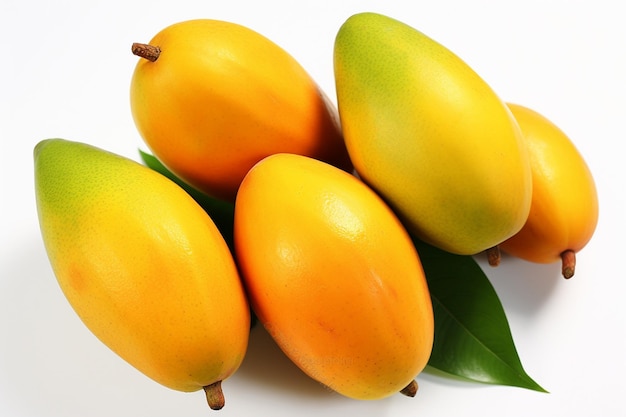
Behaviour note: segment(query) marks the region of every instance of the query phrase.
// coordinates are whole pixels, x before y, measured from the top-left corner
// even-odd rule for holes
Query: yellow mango
[[[277,154],[258,162],[243,180],[235,205],[235,247],[238,261],[254,312],[285,354],[306,374],[342,395],[357,399],[378,399],[400,392],[415,396],[416,383],[414,379],[426,366],[432,348],[434,329],[432,304],[419,257],[407,232],[390,208],[368,187],[355,177],[323,162],[299,155]]]
[[[118,355],[150,378],[169,388],[187,392],[205,389],[210,406],[217,409],[224,405],[221,383],[239,368],[247,348],[250,318],[249,308],[234,261],[227,245],[209,216],[183,189],[165,177],[136,162],[86,144],[58,139],[49,139],[39,143],[34,149],[36,198],[41,231],[50,262],[63,293],[79,317],[93,334]]]
[[[501,244],[500,248],[510,254],[529,261],[539,263],[562,262],[562,275],[569,279],[575,273],[576,253],[583,249],[593,236],[598,221],[599,207],[597,192],[592,174],[585,160],[569,137],[556,125],[540,113],[527,107],[516,104],[508,104],[522,131],[525,145],[528,149],[532,168],[533,190],[530,212],[526,223],[518,233]]]
[[[361,178],[379,193],[394,209],[410,231],[423,240],[446,251],[465,255],[476,254],[494,246],[516,233],[523,225],[529,213],[532,183],[529,163],[518,126],[504,103],[481,77],[453,52],[417,30],[392,18],[374,13],[362,13],[351,16],[341,27],[335,39],[334,62],[338,108],[347,148],[356,170]]]

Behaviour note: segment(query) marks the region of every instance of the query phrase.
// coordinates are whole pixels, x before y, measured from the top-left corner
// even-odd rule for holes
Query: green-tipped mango
[[[225,241],[209,216],[183,189],[162,175],[131,160],[86,144],[58,139],[41,141],[35,148],[35,190],[41,231],[51,265],[63,292],[82,321],[102,342],[145,375],[172,389],[188,392],[204,389],[211,408],[218,409],[224,405],[221,383],[238,369],[246,353],[250,318],[248,305],[234,260]]]
[[[334,61],[338,106],[346,144],[356,170],[363,180],[382,195],[396,211],[412,234],[431,244],[449,252],[466,255],[479,253],[495,246],[521,229],[529,213],[532,187],[530,166],[519,128],[505,104],[482,78],[454,53],[417,30],[392,18],[374,13],[361,13],[351,16],[341,27],[335,40]]]

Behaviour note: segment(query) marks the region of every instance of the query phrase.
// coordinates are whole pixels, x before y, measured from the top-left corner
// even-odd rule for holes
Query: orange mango
[[[249,332],[250,312],[237,269],[229,249],[212,220],[184,190],[167,178],[136,162],[83,143],[53,139],[40,142],[34,150],[36,198],[41,231],[50,262],[62,291],[77,314],[91,332],[118,355],[150,378],[169,388],[187,392],[205,389],[209,406],[220,409],[224,402],[220,384],[238,369],[246,352]]]
[[[233,201],[239,184],[249,169],[263,157],[279,152],[302,154],[323,160],[348,170],[352,168],[343,140],[336,109],[307,72],[290,54],[269,39],[244,26],[219,20],[197,19],[177,23],[163,29],[147,44],[133,44],[133,52],[141,57],[132,76],[130,100],[132,114],[139,132],[156,157],[176,175],[190,184],[212,196]]]
[[[330,165],[304,156],[277,153],[258,162],[243,180],[235,205],[235,241],[236,255],[252,307],[261,322],[288,357],[309,376],[342,395],[358,399],[378,399],[400,392],[414,396],[415,378],[425,367],[431,353],[434,331],[432,304],[419,257],[407,232],[390,208],[368,187],[357,178]]]
[[[529,152],[531,164],[533,188],[530,214],[523,228],[515,235],[499,245],[502,250],[510,254],[529,261],[539,263],[562,262],[562,274],[567,278],[574,275],[576,258],[575,254],[585,247],[593,235],[598,221],[599,209],[597,192],[592,174],[583,157],[568,136],[557,126],[538,112],[517,104],[508,104],[522,131],[525,145]]]

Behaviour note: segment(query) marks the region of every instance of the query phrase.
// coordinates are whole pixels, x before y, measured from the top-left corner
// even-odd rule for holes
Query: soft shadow
[[[476,256],[476,260],[490,280],[506,310],[514,311],[524,315],[532,315],[538,312],[550,299],[558,285],[567,285],[566,280],[562,277],[559,263],[545,264],[537,264],[525,261],[502,252],[502,258],[499,266],[493,267],[488,264],[485,256],[481,255]]]
[[[52,334],[46,327],[60,312],[63,307],[59,295],[60,291],[50,268],[43,245],[37,236],[26,241],[18,243],[5,252],[6,260],[1,266],[2,274],[0,281],[0,329],[3,341],[0,345],[0,385],[3,391],[0,400],[4,407],[18,407],[13,415],[46,415],[46,410],[62,388],[54,384],[46,385],[43,390],[35,387],[44,385],[36,381],[47,381],[54,366],[52,362],[57,352],[50,352],[51,348],[45,344]],[[58,337],[65,337],[61,332]]]
[[[242,365],[234,377],[246,384],[250,384],[259,388],[256,394],[248,397],[252,400],[257,399],[257,416],[270,415],[277,415],[274,409],[270,410],[266,407],[278,404],[298,411],[298,416],[305,417],[324,415],[333,415],[337,416],[348,413],[362,417],[375,417],[386,415],[392,402],[408,398],[398,393],[388,398],[377,400],[359,400],[348,398],[333,391],[312,379],[297,367],[281,350],[261,324],[257,323],[251,334],[249,349]],[[266,395],[272,399],[258,401],[259,390],[262,396]]]
[[[249,379],[270,389],[310,397],[326,398],[339,397],[336,393],[311,378],[298,368],[281,350],[261,324],[257,322],[251,332],[249,344],[245,359],[237,373],[237,377]]]
[[[419,376],[419,379],[431,383],[448,387],[457,387],[465,389],[471,388],[475,389],[489,387],[493,385],[478,382],[447,373],[428,365]]]

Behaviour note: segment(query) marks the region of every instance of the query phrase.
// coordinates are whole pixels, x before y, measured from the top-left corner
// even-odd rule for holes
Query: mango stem
[[[203,387],[205,392],[208,405],[213,410],[219,410],[224,407],[225,401],[221,386],[222,381],[218,381],[214,383]]]
[[[499,266],[501,258],[501,254],[500,249],[498,245],[495,246],[486,250],[487,257],[489,265],[493,267]]]
[[[565,279],[569,279],[574,275],[575,271],[576,260],[576,256],[574,251],[568,249],[561,253],[562,265],[562,274]]]
[[[413,380],[404,388],[399,392],[403,394],[404,395],[410,397],[415,397],[416,394],[418,390],[418,386],[417,381]]]
[[[133,43],[131,49],[133,54],[140,57],[148,60],[154,63],[159,57],[161,52],[160,47],[147,44],[139,43]]]

